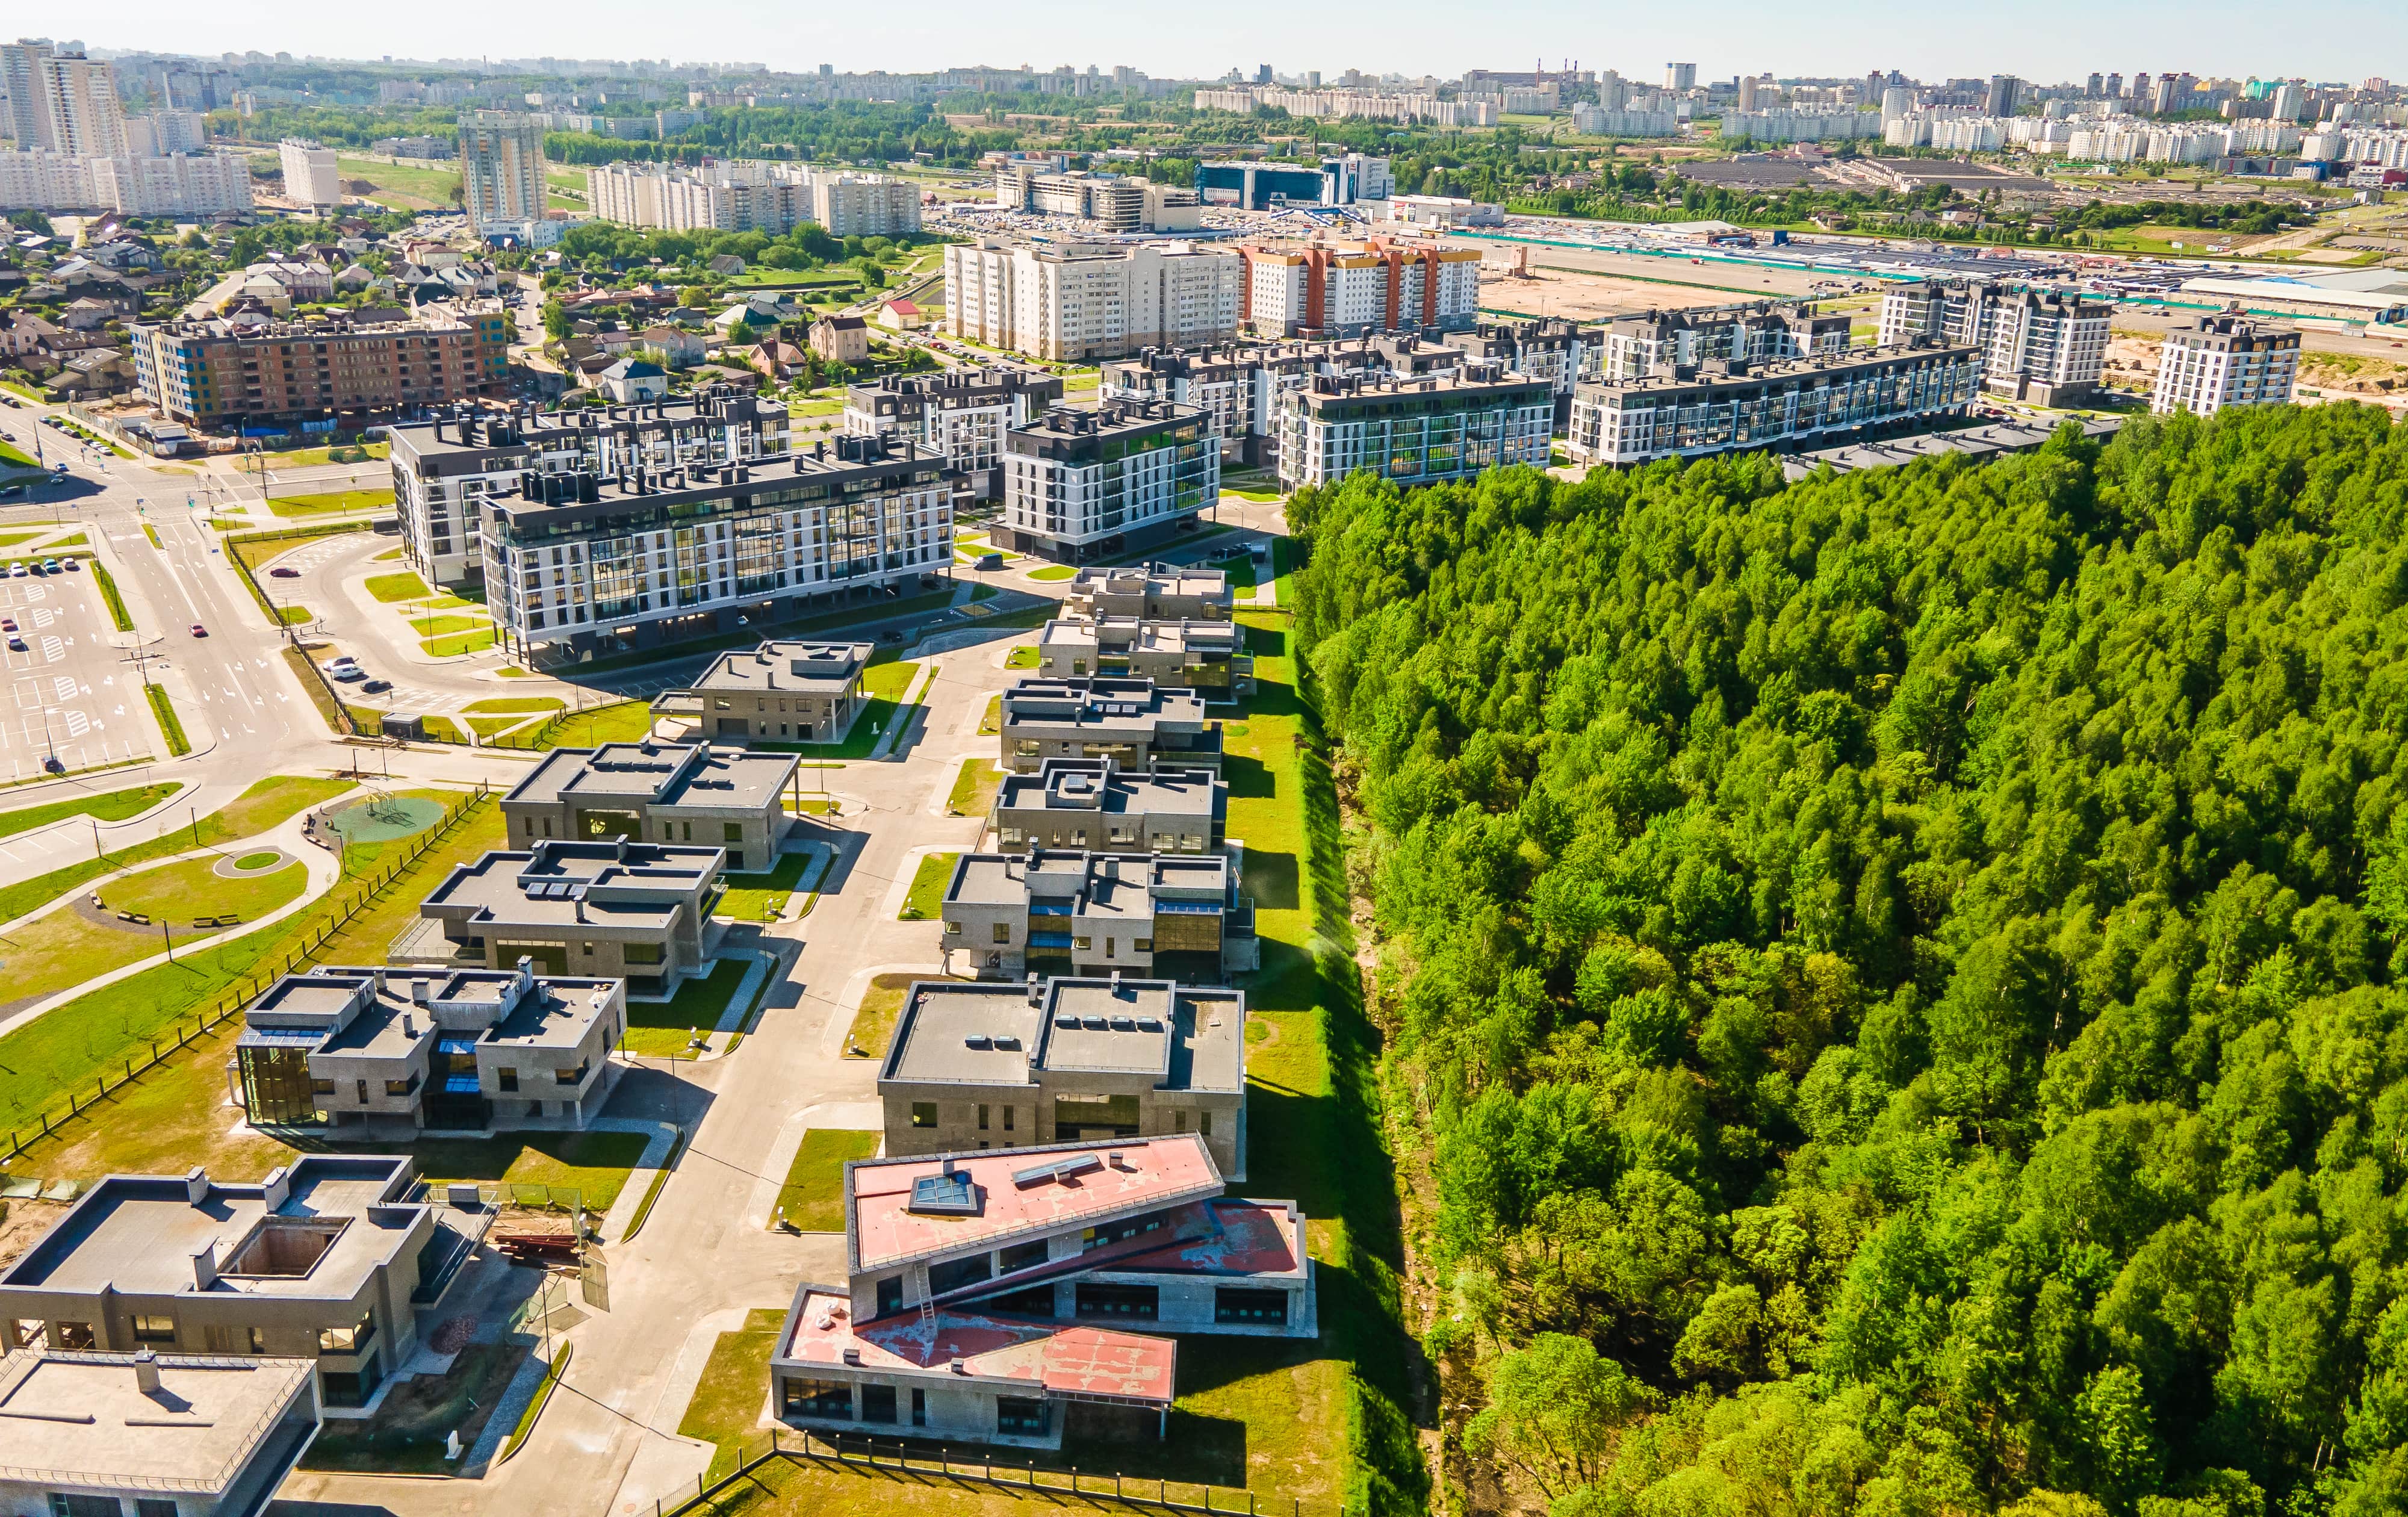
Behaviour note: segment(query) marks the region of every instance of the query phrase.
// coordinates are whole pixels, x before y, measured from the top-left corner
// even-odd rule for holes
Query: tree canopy
[[[2182,1517],[2398,1511],[2408,1495],[2408,820],[2396,763],[2408,711],[2408,434],[2374,408],[2344,406],[2137,421],[2103,449],[2067,432],[2035,453],[1980,465],[1954,458],[1784,484],[1774,459],[1736,456],[1561,482],[1525,468],[1409,493],[1365,475],[1296,498],[1298,634],[1339,747],[1339,783],[1368,823],[1355,870],[1374,898],[1399,1128],[1426,1140],[1426,1266],[1454,1289],[1428,1346],[1487,1408],[1462,1428],[1464,1447],[1558,1513],[2015,1511]]]

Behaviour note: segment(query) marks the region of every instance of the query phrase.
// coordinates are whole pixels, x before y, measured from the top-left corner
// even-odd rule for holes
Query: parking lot
[[[0,614],[17,623],[10,637],[25,646],[0,651],[5,663],[7,697],[0,701],[0,782],[39,775],[52,754],[69,771],[152,754],[156,740],[132,665],[124,662],[131,637],[115,635],[108,611],[88,572],[0,580]]]

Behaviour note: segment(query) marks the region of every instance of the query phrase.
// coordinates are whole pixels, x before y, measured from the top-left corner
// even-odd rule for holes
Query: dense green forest
[[[2138,421],[2104,450],[2066,434],[2029,456],[1784,480],[1764,455],[1557,481],[1526,469],[1407,494],[1365,476],[1297,497],[1298,627],[1359,823],[1354,869],[1375,902],[1388,1075],[1424,1278],[1436,1291],[1427,1346],[1446,1373],[1451,1478],[1570,1517],[1627,1513],[2134,1513],[2141,1517],[2360,1517],[2408,1503],[2408,818],[2396,761],[2408,714],[2408,428],[2343,405]]]

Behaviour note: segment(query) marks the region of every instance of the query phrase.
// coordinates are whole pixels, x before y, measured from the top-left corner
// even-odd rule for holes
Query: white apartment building
[[[37,150],[0,151],[0,206],[51,211],[114,210],[123,214],[204,217],[248,212],[252,204],[249,161],[235,153],[203,153],[144,157],[93,157]]]
[[[812,218],[835,236],[902,236],[921,231],[922,200],[919,186],[907,179],[885,176],[850,173],[818,174],[811,176]]]
[[[547,192],[542,127],[528,116],[506,112],[477,110],[461,112],[459,123],[464,205],[471,228],[481,231],[488,222],[512,222],[544,219],[547,211]]]
[[[1003,513],[992,535],[997,546],[1071,562],[1154,541],[1178,529],[1219,498],[1220,450],[1207,433],[1205,415],[1194,408],[1166,403],[1107,401],[1094,410],[1054,408],[1031,425],[1009,431],[1005,442]]]
[[[1768,302],[1752,302],[1734,306],[1647,313],[1616,318],[1605,326],[1601,371],[1581,378],[1614,381],[1669,375],[1715,360],[1734,360],[1753,364],[1842,351],[1849,346],[1850,319],[1842,313],[1818,314],[1810,304],[1780,306]]]
[[[2110,308],[2068,295],[1965,280],[1928,280],[1885,290],[1878,340],[1883,347],[1899,346],[1919,336],[1981,349],[1988,387],[1995,392],[2051,406],[2077,401],[2097,384],[2103,370],[2110,332]]]
[[[1268,86],[1238,86],[1196,91],[1194,108],[1251,114],[1259,105],[1283,109],[1294,116],[1325,119],[1359,119],[1401,122],[1427,122],[1438,125],[1495,126],[1500,110],[1496,100],[1442,100],[1433,93],[1354,89],[1296,90]]]
[[[758,231],[780,236],[802,222],[815,222],[835,236],[914,235],[922,228],[919,191],[910,181],[881,176],[815,170],[807,165],[763,160],[716,160],[694,168],[623,162],[588,170],[589,203],[597,218],[623,224],[666,230]]]
[[[2151,409],[2159,414],[2183,411],[2209,417],[2229,406],[2286,404],[2293,399],[2302,338],[2298,330],[2272,328],[2230,316],[2210,316],[2168,331],[2163,342]]]
[[[1011,244],[989,237],[975,244],[953,244],[944,248],[946,333],[1046,361],[1074,361],[1114,356],[1152,346],[1193,346],[1229,339],[1238,329],[1242,264],[1235,251],[1193,245]]]
[[[1655,377],[1580,386],[1573,400],[1566,450],[1576,461],[1595,465],[1628,465],[1761,448],[1787,449],[1809,440],[1961,413],[1979,392],[1982,377],[1981,354],[1970,345],[1942,346],[1918,338],[1902,347],[1837,352],[1757,365],[1733,362],[1714,362],[1694,375]]]
[[[312,207],[324,208],[340,205],[343,195],[336,150],[320,147],[314,142],[288,137],[280,143],[280,154],[284,182],[285,197]]]
[[[1570,114],[1573,131],[1579,135],[1627,137],[1670,137],[1681,135],[1679,116],[1672,110],[1610,109],[1584,103],[1573,106]]]
[[[39,59],[36,71],[47,121],[41,145],[72,155],[112,157],[125,154],[128,150],[122,109],[111,64],[70,54]]]
[[[1879,113],[1855,110],[1766,109],[1755,110],[1742,109],[1724,113],[1719,132],[1726,138],[1747,138],[1758,143],[1781,143],[1856,138],[1880,136],[1884,130]]]
[[[191,110],[162,108],[146,115],[127,118],[125,123],[129,154],[137,158],[204,151],[207,147],[207,133],[202,114]]]
[[[883,376],[871,382],[848,386],[842,427],[847,436],[904,437],[940,456],[967,480],[972,494],[988,498],[996,494],[1005,436],[1061,403],[1065,390],[1061,378],[1035,368],[1007,367],[940,370],[930,374]]]
[[[1246,270],[1238,320],[1247,334],[1263,336],[1349,336],[1395,330],[1461,330],[1473,324],[1478,316],[1480,250],[1472,248],[1407,247],[1377,238],[1360,242],[1316,242],[1296,246],[1238,249]]]
[[[1555,407],[1552,383],[1476,363],[1431,377],[1401,379],[1367,374],[1320,375],[1278,397],[1278,474],[1284,491],[1334,483],[1365,469],[1402,484],[1426,484],[1475,475],[1491,466],[1548,466]]]

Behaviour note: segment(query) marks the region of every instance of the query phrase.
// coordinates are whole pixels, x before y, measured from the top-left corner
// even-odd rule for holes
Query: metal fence
[[[126,1058],[119,1074],[103,1069],[91,1095],[69,1089],[64,1112],[41,1111],[35,1127],[11,1130],[0,1149],[0,1158],[11,1160],[128,1084],[236,1015],[282,974],[311,961],[317,950],[343,928],[423,855],[449,837],[464,820],[492,797],[481,780],[476,791],[451,808],[439,823],[416,837],[408,851],[396,858],[381,861],[372,874],[337,887],[335,914],[305,933],[301,941],[242,980],[239,989],[224,996],[188,1025],[179,1018],[162,1037],[147,1039],[147,1052]]]
[[[702,1517],[719,1496],[752,1480],[755,1471],[774,1461],[918,1477],[1057,1501],[1066,1496],[1145,1510],[1233,1517],[1303,1517],[1301,1498],[1268,1496],[1253,1490],[1082,1470],[1074,1467],[1041,1468],[1032,1460],[1014,1466],[987,1461],[956,1460],[940,1445],[935,1457],[913,1453],[904,1441],[880,1440],[832,1437],[811,1431],[773,1428],[763,1444],[739,1443],[737,1468],[714,1481],[698,1476],[693,1496],[656,1498],[655,1517]],[[1341,1503],[1333,1517],[1349,1517]]]

